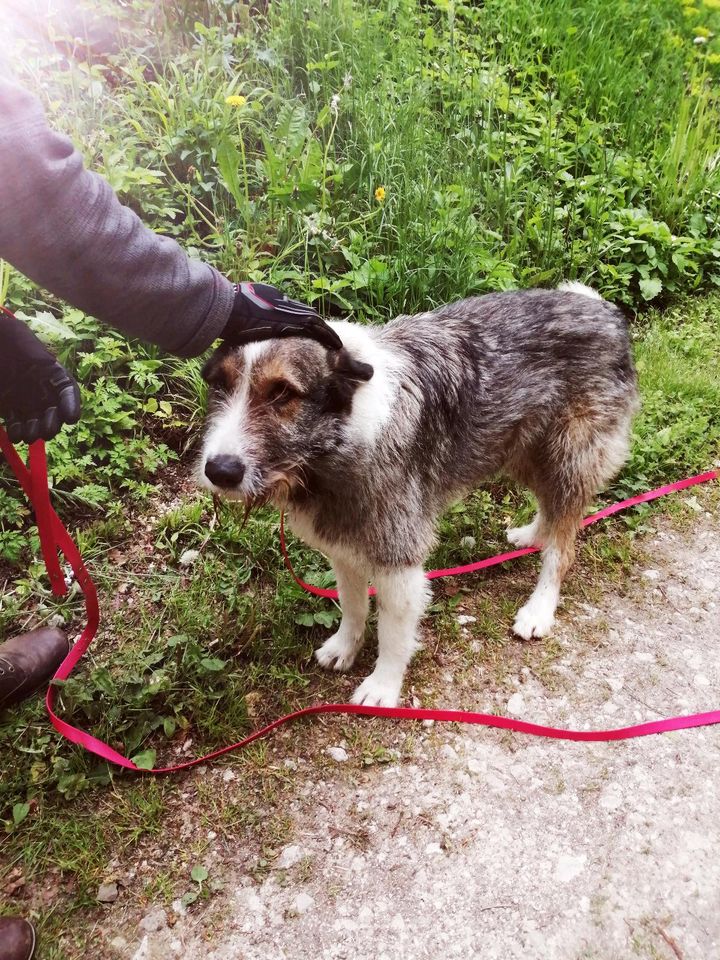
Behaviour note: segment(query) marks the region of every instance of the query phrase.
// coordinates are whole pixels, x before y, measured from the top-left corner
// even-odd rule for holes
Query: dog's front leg
[[[368,610],[368,578],[361,568],[333,560],[342,614],[341,624],[337,632],[328,639],[315,653],[316,658],[322,666],[340,671],[346,671],[351,667],[364,641],[364,633]]]
[[[352,697],[353,703],[377,706],[396,706],[399,699],[405,670],[413,654],[418,647],[417,628],[430,596],[430,589],[421,566],[377,572],[375,578],[379,616],[378,623],[379,655],[373,673],[363,681]]]

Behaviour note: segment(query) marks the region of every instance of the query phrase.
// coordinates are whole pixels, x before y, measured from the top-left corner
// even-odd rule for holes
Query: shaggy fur
[[[357,689],[353,701],[392,706],[398,701],[404,672],[416,646],[417,627],[430,593],[421,568],[434,543],[435,520],[446,507],[482,481],[502,473],[527,485],[538,499],[538,513],[532,524],[507,533],[512,544],[543,546],[543,562],[537,587],[515,619],[514,629],[523,639],[546,635],[552,627],[562,581],[573,560],[575,538],[585,507],[627,458],[630,421],[637,407],[636,382],[625,321],[619,311],[586,287],[574,283],[556,291],[532,290],[475,297],[419,315],[399,317],[381,329],[334,322],[345,349],[331,352],[309,340],[287,340],[218,351],[204,368],[214,396],[200,464],[201,481],[214,491],[252,504],[270,501],[287,506],[291,526],[302,538],[328,555],[336,572],[343,617],[339,630],[315,654],[323,665],[347,671],[362,645],[368,608],[366,591],[369,578],[377,585],[379,613],[379,656],[374,672]]]

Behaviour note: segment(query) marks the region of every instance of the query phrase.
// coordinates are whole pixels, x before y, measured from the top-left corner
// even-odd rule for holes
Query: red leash
[[[510,718],[468,711],[398,707],[394,708],[372,707],[348,704],[319,704],[296,711],[280,718],[236,743],[184,763],[146,771],[102,741],[59,718],[54,711],[56,688],[51,684],[46,695],[46,705],[52,724],[64,737],[106,760],[130,770],[159,774],[187,769],[248,745],[281,726],[302,717],[323,714],[347,714],[413,720],[432,720],[473,724],[551,738],[580,741],[612,741],[720,723],[720,710],[653,721],[616,729],[595,731],[578,731],[544,726]],[[95,637],[99,623],[99,608],[96,588],[74,543],[50,503],[44,443],[37,440],[30,448],[28,468],[21,459],[0,426],[0,447],[34,509],[44,559],[55,595],[63,595],[67,589],[57,554],[62,554],[70,565],[84,595],[87,619],[85,627],[56,673],[54,679],[67,679]],[[583,524],[588,525],[622,510],[695,485],[719,479],[720,471],[710,471],[625,500],[586,518]],[[506,553],[464,566],[429,572],[426,576],[431,579],[479,570],[535,552],[536,547]],[[286,565],[299,585],[317,596],[337,598],[337,591],[321,589],[305,583],[294,574],[285,547],[283,521],[281,517],[281,542]]]

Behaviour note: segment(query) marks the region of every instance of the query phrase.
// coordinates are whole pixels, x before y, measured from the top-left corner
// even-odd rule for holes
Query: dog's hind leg
[[[327,640],[314,654],[321,666],[339,671],[346,671],[350,668],[363,645],[365,627],[368,611],[368,579],[361,569],[344,562],[333,561],[342,613],[342,619],[338,631]]]
[[[585,508],[595,494],[617,471],[627,455],[630,418],[634,409],[634,395],[629,393],[622,408],[611,418],[602,409],[573,415],[571,410],[564,420],[517,470],[516,475],[530,486],[538,500],[537,529],[532,533],[543,548],[541,573],[535,590],[527,602],[518,612],[513,628],[514,632],[525,639],[545,636],[552,630],[562,582],[574,560],[576,538]]]
[[[542,538],[543,522],[543,517],[539,508],[538,512],[532,522],[522,527],[510,528],[506,530],[506,538],[509,543],[520,549],[536,546],[539,547],[543,546]]]
[[[522,608],[518,611],[513,627],[514,632],[524,639],[529,640],[534,637],[543,637],[549,634],[554,624],[556,609],[559,601],[561,584],[573,562],[575,553],[574,545],[583,510],[577,510],[551,522],[543,519],[542,529],[538,531],[544,544],[542,555],[542,567],[537,585],[531,596]]]
[[[379,614],[378,625],[379,655],[373,672],[357,689],[352,698],[353,703],[377,706],[397,706],[406,668],[413,654],[418,649],[417,628],[430,596],[430,587],[420,566],[376,572],[375,581]]]

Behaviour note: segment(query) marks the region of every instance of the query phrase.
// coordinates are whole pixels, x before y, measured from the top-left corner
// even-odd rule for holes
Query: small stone
[[[462,614],[457,616],[456,620],[459,625],[463,626],[468,624],[477,622],[477,618],[471,615]]]
[[[422,721],[422,727],[426,728],[430,728],[435,725],[433,724],[436,722],[432,719],[426,719]]]
[[[559,881],[565,883],[569,882],[574,879],[584,870],[586,861],[586,855],[573,856],[571,855],[562,855],[557,862],[555,873],[555,878]]]
[[[644,579],[654,581],[660,579],[661,575],[660,571],[655,569],[647,569],[642,571],[641,575]]]
[[[620,789],[617,785],[611,785],[601,793],[598,801],[600,806],[609,811],[616,810],[621,806],[623,801]]]
[[[227,768],[223,773],[222,778],[225,783],[233,781],[237,779],[237,776],[233,769]]]
[[[344,762],[348,760],[348,756],[347,752],[344,748],[340,747],[328,747],[326,752],[331,758],[337,762]]]
[[[292,913],[298,916],[300,916],[306,913],[315,906],[315,900],[308,894],[303,892],[298,895],[293,902],[291,909]]]
[[[472,536],[468,535],[461,538],[460,545],[464,548],[471,550],[476,547],[476,539]]]
[[[306,856],[305,852],[299,845],[288,845],[282,850],[275,862],[275,868],[285,870],[289,869],[301,861]]]
[[[96,898],[100,903],[113,903],[118,899],[119,893],[117,883],[113,882],[101,884],[97,891]]]
[[[207,838],[209,841],[213,841],[217,838],[217,834],[215,831],[211,830],[207,832]]]
[[[484,774],[487,770],[487,762],[476,757],[470,757],[467,761],[467,768],[470,773],[475,774]]]
[[[515,716],[521,716],[525,711],[525,703],[523,695],[519,692],[512,695],[508,701],[507,706],[508,712]]]
[[[144,916],[139,922],[140,929],[147,933],[159,932],[167,927],[167,918],[164,908],[156,908]]]
[[[200,555],[200,551],[196,549],[188,549],[183,553],[179,559],[179,565],[182,567],[188,567],[195,563]]]
[[[172,902],[171,907],[172,911],[178,916],[183,917],[187,915],[187,908],[179,897]]]

